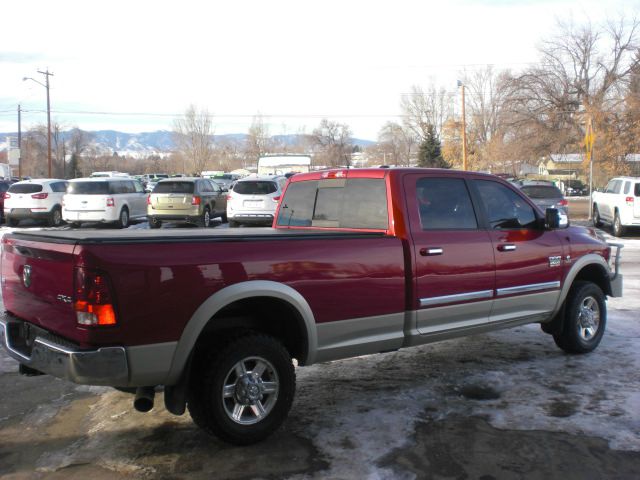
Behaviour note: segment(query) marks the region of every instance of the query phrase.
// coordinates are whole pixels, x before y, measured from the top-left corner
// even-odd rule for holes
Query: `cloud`
[[[22,64],[31,63],[44,60],[45,58],[44,54],[33,52],[0,52],[0,63],[15,63]]]

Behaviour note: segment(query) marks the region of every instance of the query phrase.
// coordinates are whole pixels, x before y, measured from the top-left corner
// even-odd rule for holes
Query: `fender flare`
[[[594,264],[602,268],[605,277],[607,282],[611,282],[608,275],[609,268],[607,263],[603,257],[594,253],[581,256],[571,267],[564,280],[562,289],[552,316],[555,317],[562,307],[565,301],[569,291],[575,280],[579,272],[585,267]],[[607,294],[607,290],[603,293]]]
[[[307,356],[299,362],[308,365],[314,363],[317,350],[317,333],[314,315],[309,305],[302,295],[292,288],[284,284],[272,281],[256,280],[238,283],[224,288],[207,298],[194,313],[188,322],[176,346],[166,384],[171,385],[178,381],[187,363],[198,338],[212,317],[228,305],[239,300],[255,297],[270,297],[282,300],[290,304],[300,315],[303,321],[306,332],[308,347]]]

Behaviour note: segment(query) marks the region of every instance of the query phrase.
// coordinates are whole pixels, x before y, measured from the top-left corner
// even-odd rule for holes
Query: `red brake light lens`
[[[197,196],[193,196],[192,199],[191,205],[195,205],[194,206],[202,204],[201,203],[201,197]]]
[[[272,200],[277,203],[281,198],[281,196],[279,195],[275,197],[272,197]]]
[[[148,195],[147,198],[147,205],[151,205],[152,204],[151,202],[150,195]]]
[[[45,199],[48,197],[48,193],[45,192],[41,193],[32,194],[31,197],[31,198],[36,199]]]
[[[11,197],[11,195],[7,192],[6,192],[3,194],[3,198],[6,199],[12,198]]]
[[[634,203],[634,197],[628,196],[627,196],[625,200],[627,205],[632,206]]]
[[[114,207],[115,205],[115,203],[114,198],[110,197],[106,199],[106,206],[109,207]]]
[[[117,324],[112,298],[109,278],[105,273],[80,267],[76,267],[74,281],[74,309],[76,312],[76,317],[78,325],[91,326],[105,326]]]
[[[562,206],[566,206],[568,205],[568,201],[565,199],[564,199],[559,202],[558,201],[558,205]]]

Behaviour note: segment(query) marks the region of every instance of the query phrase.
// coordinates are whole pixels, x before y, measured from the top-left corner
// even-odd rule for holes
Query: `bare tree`
[[[414,148],[417,144],[418,140],[413,132],[407,128],[395,122],[387,122],[382,128],[379,133],[378,140],[383,152],[383,158],[386,159],[386,163],[390,163],[394,165],[401,165],[410,166],[411,162],[411,158],[414,153]]]
[[[183,117],[174,121],[173,130],[176,145],[178,150],[181,154],[188,164],[183,165],[183,169],[186,173],[188,169],[197,174],[207,169],[207,165],[213,160],[213,130],[211,116],[207,110],[203,109],[198,111],[194,105],[190,105]]]
[[[313,132],[312,136],[313,142],[317,150],[317,156],[319,161],[330,166],[345,166],[349,167],[351,164],[351,154],[353,149],[351,131],[348,125],[330,121],[327,119],[322,119],[320,124]]]
[[[401,108],[404,120],[403,119],[404,126],[410,130],[422,141],[428,138],[430,125],[435,128],[436,135],[440,135],[445,121],[452,116],[453,111],[452,94],[446,92],[444,88],[437,89],[433,83],[432,83],[425,92],[420,86],[415,85],[411,87],[411,92],[401,97]]]
[[[265,124],[263,116],[259,114],[254,117],[248,133],[246,148],[246,155],[251,165],[257,165],[258,158],[269,152],[271,147],[271,138],[270,140],[268,125]]]

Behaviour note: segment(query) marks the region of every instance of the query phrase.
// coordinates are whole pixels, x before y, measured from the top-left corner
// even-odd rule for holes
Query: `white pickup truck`
[[[594,192],[592,197],[593,207],[593,222],[596,227],[599,227],[606,223],[612,225],[613,234],[618,237],[623,235],[628,227],[640,227],[640,177],[616,177],[609,181],[606,188],[603,192]]]

